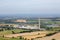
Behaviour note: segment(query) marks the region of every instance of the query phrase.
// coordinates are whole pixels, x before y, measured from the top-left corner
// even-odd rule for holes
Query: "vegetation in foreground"
[[[5,38],[4,35],[15,34],[17,34],[24,31],[28,31],[29,30],[21,29],[14,29],[12,30],[6,30],[0,31],[0,40],[25,40],[22,38],[20,39],[19,37],[15,38],[14,37],[10,38]]]
[[[25,40],[23,39],[18,38],[20,37],[14,38],[15,37],[9,38],[0,37],[0,40]]]
[[[9,30],[1,31],[0,34],[0,40],[25,40],[25,39],[20,37],[14,38],[15,37],[9,38],[5,38],[4,35],[10,34],[21,33],[30,32],[34,30],[30,30],[20,29],[15,29],[13,30]],[[48,36],[49,35],[53,33],[57,31],[50,31],[52,30],[49,31],[45,30],[48,32]]]

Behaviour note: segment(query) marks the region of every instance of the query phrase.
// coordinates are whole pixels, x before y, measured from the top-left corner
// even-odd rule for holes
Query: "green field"
[[[14,30],[9,30],[1,31],[0,34],[0,40],[25,40],[23,39],[18,38],[20,37],[14,38],[6,38],[2,36],[4,35],[12,34],[12,31],[16,32],[15,33],[23,32],[21,31],[26,31],[28,30],[18,29],[14,29]]]
[[[0,37],[0,40],[25,40],[23,39],[18,38],[20,37],[14,38],[6,38]]]
[[[13,32],[18,33],[24,31],[28,31],[26,30],[18,29],[14,29],[14,30],[10,30],[2,31],[0,32],[0,36],[3,35],[12,34],[12,31],[15,31]]]

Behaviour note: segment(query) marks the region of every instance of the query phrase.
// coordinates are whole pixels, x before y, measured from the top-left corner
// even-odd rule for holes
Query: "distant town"
[[[58,17],[50,18],[52,17],[47,18],[49,17],[42,18],[38,17],[40,18],[11,18],[7,17],[9,18],[0,18],[0,36],[1,38],[0,39],[6,40],[8,39],[2,39],[5,38],[9,38],[9,40],[14,40],[16,37],[16,40],[37,40],[37,39],[40,40],[46,40],[42,38],[44,37],[47,36],[45,37],[53,35],[60,32],[60,18]],[[52,39],[48,39],[50,40],[54,40],[54,38],[50,38]],[[34,35],[35,35],[35,36],[34,37]],[[33,36],[33,37],[32,38],[32,36]],[[19,38],[20,38],[21,39],[19,39]]]
[[[2,19],[0,19],[0,25],[1,27],[0,28],[4,28],[4,27],[23,28],[23,29],[39,29],[39,24],[41,28],[45,29],[45,27],[53,27],[54,28],[54,27],[60,27],[60,18],[2,18]],[[39,19],[41,19],[39,20]],[[40,22],[39,22],[40,21]],[[40,23],[40,24],[39,23]],[[43,27],[42,26],[43,26]]]

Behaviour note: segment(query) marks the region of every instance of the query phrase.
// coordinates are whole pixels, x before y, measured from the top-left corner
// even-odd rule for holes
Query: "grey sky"
[[[27,14],[31,14],[29,13],[33,14],[31,13],[35,14],[33,13],[39,14],[43,13],[44,14],[48,14],[52,13],[50,14],[55,13],[53,14],[58,13],[60,13],[60,0],[0,0],[0,14],[22,14],[20,13]]]

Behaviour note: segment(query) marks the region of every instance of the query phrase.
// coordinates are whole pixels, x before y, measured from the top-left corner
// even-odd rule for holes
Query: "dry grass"
[[[52,40],[53,39],[60,40],[60,33],[58,33],[56,34],[48,37],[38,38],[34,40]]]
[[[30,39],[39,37],[43,37],[46,36],[47,32],[47,31],[37,31],[37,32],[25,33],[15,34],[5,35],[5,37],[15,37],[22,36],[24,38]]]

